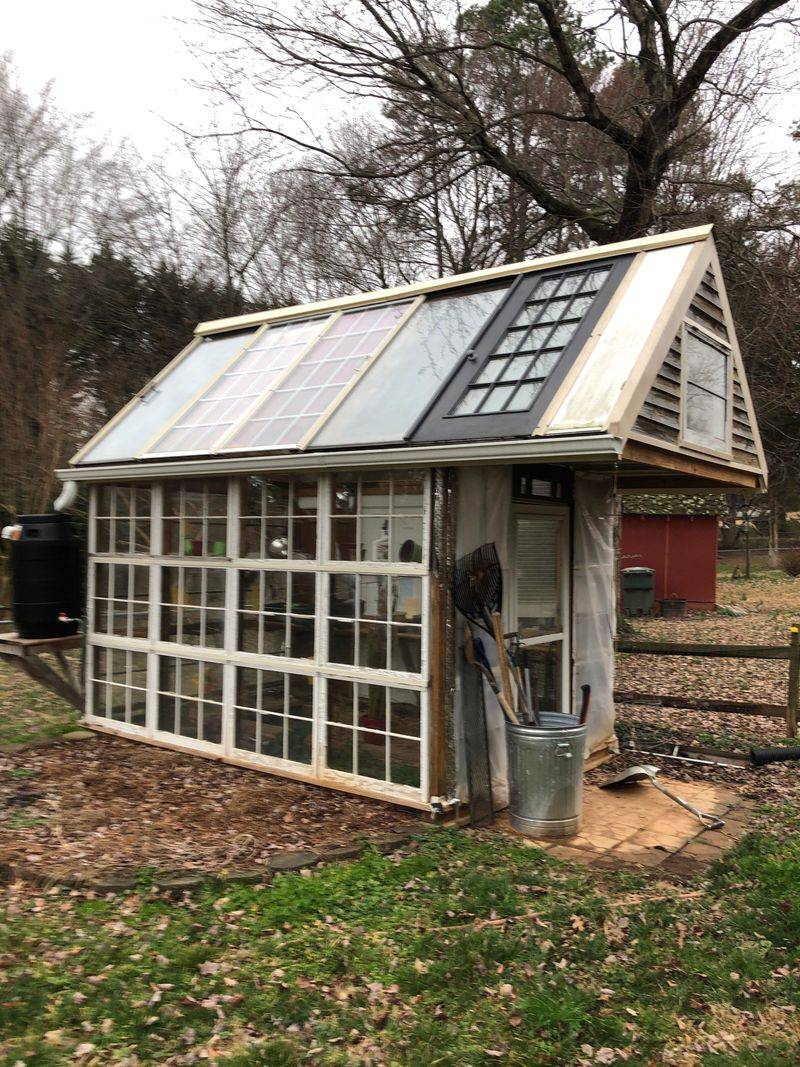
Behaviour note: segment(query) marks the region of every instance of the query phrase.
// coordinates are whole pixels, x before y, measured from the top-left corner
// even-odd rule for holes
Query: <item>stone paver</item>
[[[749,810],[729,788],[708,782],[674,782],[660,775],[658,779],[678,795],[702,810],[726,819],[726,826],[719,830],[704,830],[697,819],[648,783],[605,790],[593,785],[585,786],[583,802],[583,820],[578,835],[556,839],[539,838],[525,839],[560,859],[610,869],[633,865],[645,869],[659,869],[678,877],[690,877],[718,858],[746,832],[749,824]],[[510,826],[507,815],[499,820],[499,828],[505,832],[516,833]]]

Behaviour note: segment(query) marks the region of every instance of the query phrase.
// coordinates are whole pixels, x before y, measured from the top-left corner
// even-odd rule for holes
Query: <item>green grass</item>
[[[73,707],[5,662],[0,661],[0,744],[16,743],[59,736],[76,728],[79,716]],[[74,669],[79,670],[78,660],[74,660]]]
[[[796,1060],[799,1026],[787,1010],[773,1028],[753,1027],[755,1014],[799,1005],[800,845],[795,837],[749,839],[712,870],[710,884],[699,899],[680,887],[642,890],[646,883],[630,875],[584,873],[501,836],[438,831],[400,861],[371,853],[355,863],[281,877],[269,888],[242,887],[220,894],[210,886],[192,901],[179,903],[154,896],[145,886],[136,895],[93,901],[66,894],[15,897],[0,926],[0,1064],[66,1064],[80,1044],[90,1042],[99,1064],[136,1054],[144,1064],[207,1048],[229,1064],[353,1063],[444,1064],[608,1062],[622,1052],[637,1064],[656,1060],[665,1046],[680,1050],[685,1036],[711,1049],[721,1028],[736,1040],[694,1062],[778,1064]],[[527,917],[507,925],[493,920],[514,915]]]

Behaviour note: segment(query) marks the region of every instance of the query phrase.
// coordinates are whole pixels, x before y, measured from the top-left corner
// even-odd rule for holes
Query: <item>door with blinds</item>
[[[568,512],[567,508],[542,508],[534,506],[515,510],[513,531],[515,568],[511,588],[513,601],[511,608],[520,638],[523,679],[529,704],[539,712],[559,713],[569,710],[569,535]]]

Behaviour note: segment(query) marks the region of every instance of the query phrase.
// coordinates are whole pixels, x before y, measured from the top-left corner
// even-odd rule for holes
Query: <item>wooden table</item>
[[[25,639],[12,632],[0,634],[0,658],[22,671],[34,680],[48,688],[80,711],[84,711],[84,700],[82,687],[65,652],[82,646],[83,638],[79,635],[42,639]],[[48,652],[54,657],[62,673],[40,657]]]

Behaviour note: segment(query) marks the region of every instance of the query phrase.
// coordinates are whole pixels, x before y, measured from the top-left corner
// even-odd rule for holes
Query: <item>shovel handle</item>
[[[508,659],[500,613],[494,612],[491,617],[498,656],[502,686],[502,691],[509,708],[513,703],[513,695],[508,664]]]

